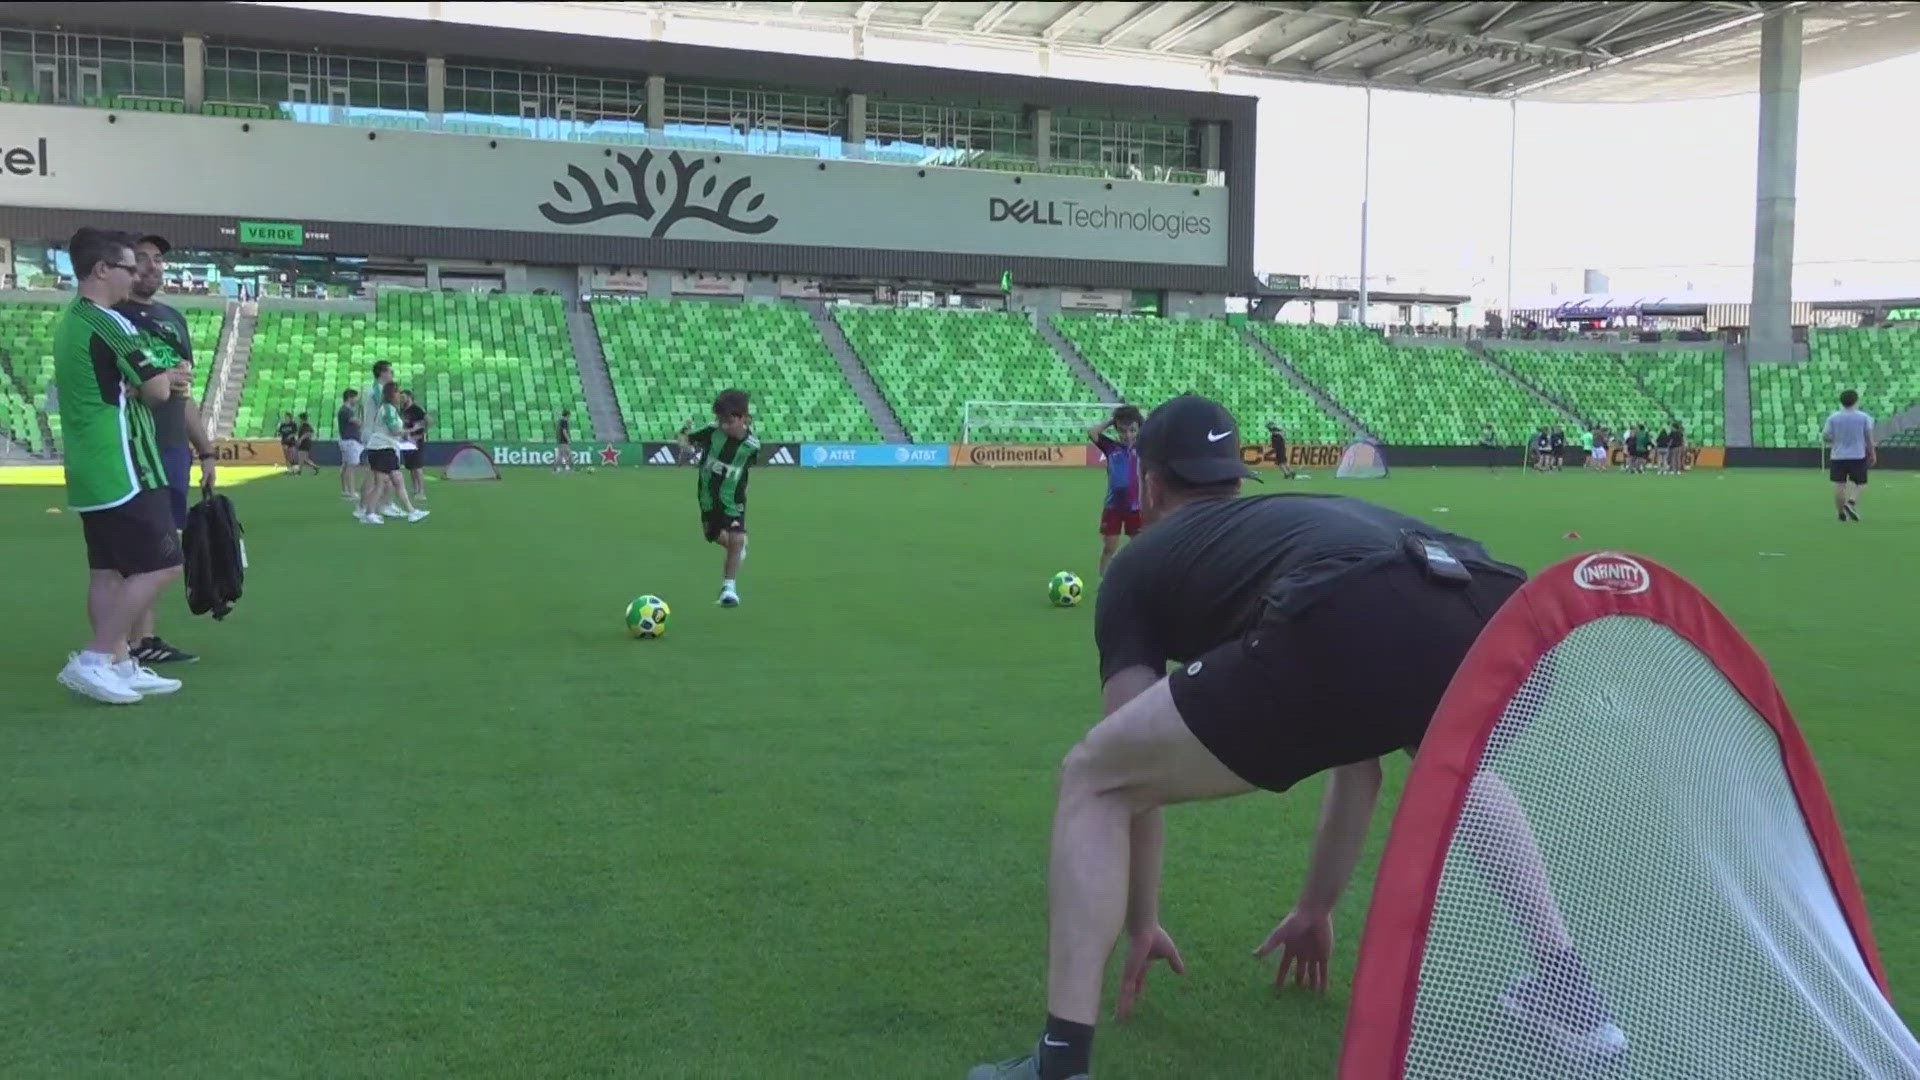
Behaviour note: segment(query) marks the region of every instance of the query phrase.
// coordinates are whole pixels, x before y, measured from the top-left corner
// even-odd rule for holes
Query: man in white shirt
[[[1873,435],[1873,418],[1857,408],[1858,396],[1856,391],[1849,389],[1842,392],[1839,399],[1841,408],[1826,419],[1822,440],[1829,448],[1829,476],[1833,484],[1835,506],[1839,522],[1860,521],[1856,504],[1867,483],[1869,467],[1877,463],[1877,449]]]

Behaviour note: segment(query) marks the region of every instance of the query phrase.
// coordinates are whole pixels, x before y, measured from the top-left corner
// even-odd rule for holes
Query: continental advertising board
[[[998,468],[1013,467],[1078,467],[1101,464],[1105,458],[1091,443],[1057,444],[980,443],[963,443],[953,445],[951,458],[953,466]]]
[[[306,220],[662,240],[666,239],[1225,267],[1230,233],[1226,188],[728,153],[408,131],[372,131],[359,127],[0,103],[0,163],[5,165],[5,203],[23,207],[215,216],[232,219],[236,241],[283,246],[304,241]],[[218,183],[208,183],[207,162],[219,162]]]

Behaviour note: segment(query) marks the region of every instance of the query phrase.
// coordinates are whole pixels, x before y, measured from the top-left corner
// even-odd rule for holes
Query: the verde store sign
[[[244,245],[257,246],[299,247],[305,244],[305,230],[302,225],[293,223],[250,221],[238,221],[237,226],[238,241]]]
[[[1224,267],[1234,229],[1225,187],[749,154],[408,131],[369,132],[356,126],[273,122],[248,125],[191,114],[118,112],[0,103],[0,187],[10,208],[85,210],[113,215],[197,215],[230,223],[239,245],[258,250],[300,250],[326,240],[327,222],[515,232],[635,241],[636,262],[654,242],[753,244]],[[218,182],[209,182],[205,162],[220,161]]]

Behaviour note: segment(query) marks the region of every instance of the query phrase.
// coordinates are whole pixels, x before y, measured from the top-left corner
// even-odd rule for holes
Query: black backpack
[[[194,615],[211,612],[216,620],[224,619],[241,595],[245,571],[242,543],[243,529],[228,497],[215,494],[204,498],[189,510],[183,542],[189,608]]]

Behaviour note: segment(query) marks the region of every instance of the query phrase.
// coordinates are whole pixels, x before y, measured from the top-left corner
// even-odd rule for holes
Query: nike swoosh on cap
[[[1210,442],[1217,442],[1233,434],[1233,429],[1229,429],[1221,433],[1216,433],[1209,431],[1207,437]]]

